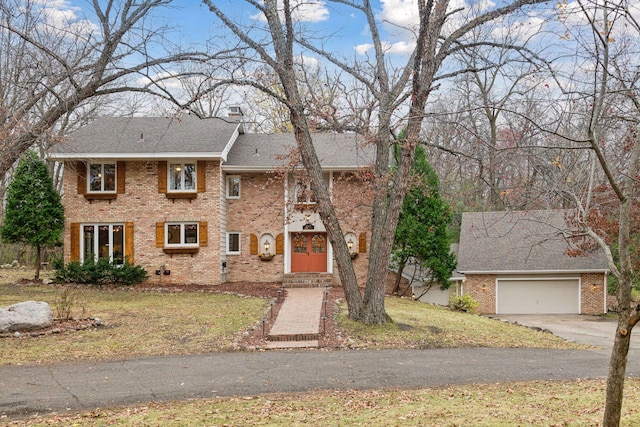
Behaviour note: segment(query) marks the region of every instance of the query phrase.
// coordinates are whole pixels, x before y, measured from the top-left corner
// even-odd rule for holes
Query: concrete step
[[[285,288],[302,288],[325,287],[333,287],[333,275],[329,273],[290,273],[283,276],[282,286]]]
[[[318,348],[319,344],[318,340],[308,340],[306,341],[269,341],[267,344],[267,349],[279,349],[300,348]]]

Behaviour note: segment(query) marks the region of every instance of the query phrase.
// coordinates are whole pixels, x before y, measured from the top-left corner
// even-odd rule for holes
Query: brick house
[[[153,117],[100,118],[81,128],[66,142],[58,145],[50,157],[64,163],[63,202],[65,208],[64,261],[106,258],[121,264],[125,257],[148,270],[150,282],[178,284],[215,284],[227,281],[281,281],[288,275],[307,272],[321,274],[339,284],[330,241],[315,209],[313,193],[290,165],[295,155],[293,134],[245,134],[240,109],[234,109],[228,118],[199,119],[189,115],[169,118]],[[316,134],[314,141],[347,242],[354,254],[354,266],[360,281],[365,277],[371,209],[363,200],[364,184],[355,173],[373,162],[373,150],[355,135],[335,134]]]
[[[521,314],[554,313],[601,314],[606,313],[607,279],[608,267],[603,251],[598,250],[585,256],[572,257],[565,254],[570,244],[570,232],[565,220],[565,210],[534,210],[528,211],[462,213],[457,272],[464,274],[462,293],[470,295],[480,303],[479,312],[487,314]]]

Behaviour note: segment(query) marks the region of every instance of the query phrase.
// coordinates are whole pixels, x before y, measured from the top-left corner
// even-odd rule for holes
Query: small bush
[[[466,294],[459,296],[450,296],[450,308],[454,310],[462,311],[471,313],[475,312],[475,310],[480,304],[468,294]]]
[[[73,313],[79,304],[83,315],[84,315],[86,308],[84,304],[84,295],[78,288],[70,286],[65,286],[61,291],[54,302],[54,307],[56,312],[56,316],[58,319],[67,320],[73,319]]]
[[[54,280],[58,283],[76,283],[100,285],[106,285],[110,284],[121,285],[130,285],[143,282],[148,276],[146,271],[143,267],[131,264],[127,258],[123,265],[114,265],[107,259],[101,258],[97,262],[92,259],[87,259],[83,264],[78,261],[73,261],[62,267],[56,270],[56,275]]]

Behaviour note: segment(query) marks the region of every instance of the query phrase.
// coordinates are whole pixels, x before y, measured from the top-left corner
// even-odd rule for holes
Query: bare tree
[[[618,285],[617,293],[619,317],[610,361],[603,426],[618,426],[620,421],[625,375],[631,332],[640,319],[640,305],[631,306],[631,291],[636,273],[632,262],[633,248],[632,230],[634,202],[639,197],[640,147],[637,128],[640,123],[640,74],[637,68],[637,56],[640,51],[640,24],[635,20],[627,1],[588,0],[575,2],[575,9],[567,12],[582,18],[567,24],[565,39],[575,40],[579,49],[572,51],[575,71],[570,75],[562,75],[562,69],[557,70],[557,81],[563,85],[566,103],[582,104],[583,108],[566,115],[563,121],[573,126],[564,136],[577,147],[588,148],[600,170],[591,169],[590,180],[581,193],[570,193],[580,213],[576,219],[583,233],[596,241],[606,254],[610,270]],[[608,217],[609,222],[617,225],[614,235],[618,238],[613,241],[597,218],[604,215]],[[598,193],[594,197],[594,187],[600,193],[613,195],[600,204]]]
[[[90,20],[76,19],[72,21],[53,22],[40,1],[6,0],[0,3],[0,49],[2,53],[0,71],[0,133],[3,142],[0,148],[0,174],[5,174],[25,150],[44,138],[49,144],[56,143],[58,132],[76,118],[92,108],[90,100],[128,92],[150,94],[170,99],[159,83],[158,77],[162,78],[165,68],[183,61],[202,61],[211,55],[197,52],[166,53],[153,57],[149,52],[159,50],[159,43],[150,48],[154,42],[162,42],[162,29],[147,26],[147,18],[158,9],[169,6],[173,0],[124,0],[92,1],[94,22]]]
[[[414,32],[415,46],[406,64],[398,67],[395,73],[391,67],[376,12],[369,0],[357,1],[339,0],[334,3],[347,6],[363,16],[370,32],[373,54],[371,63],[348,63],[313,42],[312,37],[304,32],[296,18],[297,11],[304,2],[289,0],[245,1],[265,16],[267,39],[256,39],[254,29],[243,27],[212,1],[203,0],[212,12],[241,40],[255,52],[258,59],[273,69],[282,88],[281,94],[266,88],[261,88],[287,106],[301,158],[319,202],[319,212],[333,246],[351,318],[370,324],[379,324],[388,321],[384,306],[385,282],[396,225],[408,184],[410,171],[416,147],[420,140],[425,109],[438,74],[445,59],[460,48],[460,44],[471,30],[494,19],[518,10],[526,5],[543,2],[539,0],[520,0],[486,12],[450,10],[448,0],[418,1],[415,12],[418,17],[415,28],[407,29]],[[307,107],[295,69],[295,47],[302,48],[331,63],[365,86],[375,99],[376,115],[375,127],[368,136],[376,148],[371,242],[368,271],[364,294],[360,293],[348,250],[323,177],[319,161],[313,147],[310,122],[306,118]],[[404,106],[408,111],[404,123],[407,130],[406,137],[400,145],[400,161],[391,175],[389,149],[396,142],[393,134],[395,117]],[[445,24],[454,27],[445,29]]]

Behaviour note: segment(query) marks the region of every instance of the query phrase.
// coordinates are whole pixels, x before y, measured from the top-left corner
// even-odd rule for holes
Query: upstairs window
[[[239,199],[241,191],[241,180],[240,176],[227,176],[226,180],[227,182],[227,193],[226,195],[228,199]]]
[[[87,187],[89,192],[116,192],[116,163],[105,163],[103,164],[90,164],[89,168],[89,172],[87,177],[88,181]]]
[[[168,173],[168,190],[171,192],[181,192],[179,191],[194,192],[197,190],[197,184],[196,163],[170,163]]]
[[[109,200],[116,199],[118,194],[125,194],[125,189],[126,162],[122,161],[108,163],[80,161],[74,164],[77,174],[77,193],[83,195],[88,201],[101,200]]]

